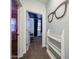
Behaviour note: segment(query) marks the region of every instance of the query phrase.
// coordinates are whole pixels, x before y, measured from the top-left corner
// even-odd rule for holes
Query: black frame
[[[51,23],[53,19],[54,15],[55,15],[56,18],[59,19],[63,17],[66,13],[67,9],[67,5],[69,2],[69,0],[67,0],[63,2],[54,10],[56,11],[52,12],[48,15],[48,22]],[[65,10],[63,15],[59,17],[56,15],[56,12],[58,9],[59,8],[63,5],[65,5]],[[49,18],[52,14],[52,18],[50,20]]]

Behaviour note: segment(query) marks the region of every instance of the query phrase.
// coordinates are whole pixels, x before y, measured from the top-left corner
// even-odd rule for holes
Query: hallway
[[[57,1],[55,0],[22,0],[18,2],[17,0],[17,3],[21,2],[20,3],[19,7],[17,11],[18,12],[17,15],[18,15],[17,18],[17,28],[16,32],[17,31],[16,35],[17,37],[16,39],[18,40],[16,46],[13,47],[16,47],[17,45],[17,54],[16,56],[12,55],[13,58],[11,59],[15,59],[17,57],[19,59],[51,59],[49,58],[54,59],[69,59],[69,52],[68,54],[69,49],[67,48],[69,48],[68,43],[69,45],[68,41],[69,43],[69,21],[68,2],[70,1],[66,0],[65,1],[61,0],[62,1],[58,0]],[[13,29],[13,30],[15,29],[16,21],[12,22],[13,26],[14,25],[13,27],[11,26]],[[42,38],[41,37],[37,37],[35,36],[40,36],[41,34]],[[34,37],[32,38],[31,39],[33,40],[30,40],[30,37]],[[40,33],[40,35],[36,35],[39,33]]]
[[[24,57],[24,59],[50,59],[46,51],[46,48],[42,48],[42,42],[41,44],[42,40],[41,42],[41,37],[35,37],[32,41],[32,42],[28,51],[27,52],[27,53]]]

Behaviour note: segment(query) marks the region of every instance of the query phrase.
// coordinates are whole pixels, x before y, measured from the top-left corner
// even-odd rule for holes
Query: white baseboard
[[[47,52],[50,58],[52,59],[56,59],[56,58],[47,48]]]
[[[12,57],[19,57],[14,55],[13,55]]]
[[[23,55],[24,54],[27,52],[26,49],[23,51]]]
[[[23,54],[19,54],[21,55],[18,55],[18,59],[19,58],[23,57]]]
[[[42,47],[46,47],[45,42],[44,44],[42,39]]]
[[[18,58],[19,58],[23,57],[24,53],[25,55],[27,51],[26,52],[26,48],[21,54],[18,54]]]
[[[44,45],[42,45],[42,47],[47,47]]]

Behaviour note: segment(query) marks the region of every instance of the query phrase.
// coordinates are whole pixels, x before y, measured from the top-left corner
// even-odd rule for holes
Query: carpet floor
[[[46,50],[46,48],[42,48],[42,41],[41,37],[36,37],[33,39],[32,40],[29,50],[28,50],[26,55],[25,55],[24,59],[50,59],[50,58],[47,53]]]

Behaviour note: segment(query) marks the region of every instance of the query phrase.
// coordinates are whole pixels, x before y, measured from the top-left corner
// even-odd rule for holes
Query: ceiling
[[[47,4],[47,2],[50,0],[28,0],[31,1],[37,1],[42,3]],[[24,1],[29,1],[27,0],[21,0]]]
[[[36,0],[38,1],[46,4],[48,1],[49,0]]]

